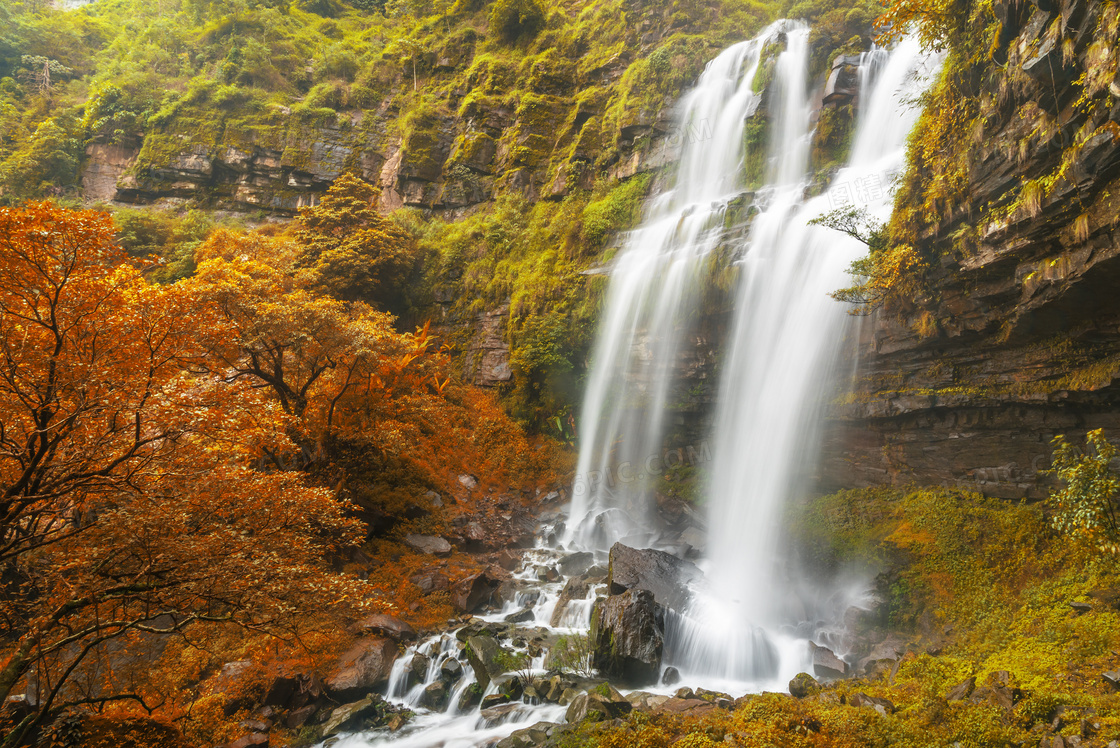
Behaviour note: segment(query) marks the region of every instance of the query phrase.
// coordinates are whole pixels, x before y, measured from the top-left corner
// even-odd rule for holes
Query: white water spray
[[[814,467],[819,412],[850,317],[828,294],[845,284],[848,264],[866,252],[866,247],[850,237],[808,222],[838,206],[861,207],[880,221],[889,217],[891,206],[889,181],[904,165],[905,140],[918,114],[912,100],[928,82],[931,63],[910,39],[891,52],[875,51],[864,55],[861,67],[860,110],[849,165],[837,174],[828,193],[805,202],[802,197],[807,176],[794,171],[807,155],[808,112],[794,87],[784,93],[783,112],[806,111],[802,123],[788,123],[775,139],[782,150],[773,156],[783,166],[775,175],[767,208],[756,218],[743,256],[735,322],[727,349],[713,444],[714,459],[708,507],[710,529],[705,563],[710,593],[700,592],[689,615],[673,623],[672,659],[683,671],[731,680],[782,683],[806,665],[782,646],[805,616],[801,601],[791,599],[801,582],[783,563],[779,531],[780,513]],[[796,53],[792,42],[784,57]]]
[[[719,245],[727,204],[742,192],[745,120],[757,109],[761,97],[752,89],[764,48],[786,35],[790,45],[805,46],[809,29],[799,22],[778,21],[753,40],[730,46],[707,66],[697,85],[682,102],[679,132],[686,136],[674,186],[651,200],[645,222],[629,236],[611,272],[611,284],[585,396],[581,425],[583,440],[574,483],[569,539],[584,547],[604,550],[618,540],[643,548],[657,540],[651,522],[650,465],[661,455],[667,400],[679,352],[697,304],[697,278],[706,257]],[[802,165],[783,161],[779,171],[804,169]],[[790,119],[804,119],[807,113],[797,112]]]

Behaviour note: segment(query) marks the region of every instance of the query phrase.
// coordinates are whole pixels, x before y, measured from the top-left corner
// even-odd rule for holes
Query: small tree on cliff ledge
[[[337,179],[317,206],[302,209],[298,220],[300,228],[295,235],[302,248],[300,264],[311,272],[311,285],[322,292],[342,300],[368,302],[383,310],[401,313],[405,284],[416,269],[419,257],[418,243],[406,231],[379,213],[376,206],[378,194],[376,189],[355,176],[346,173]]]
[[[849,313],[858,316],[864,316],[885,305],[899,306],[919,294],[914,282],[914,275],[921,272],[922,261],[910,246],[891,246],[888,238],[887,227],[873,218],[862,208],[840,208],[809,221],[809,225],[817,225],[840,232],[866,245],[870,251],[868,255],[851,263],[849,270],[853,285],[830,294],[833,298],[853,305]]]

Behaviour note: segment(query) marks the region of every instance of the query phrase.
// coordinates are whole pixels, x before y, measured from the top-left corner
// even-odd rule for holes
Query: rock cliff
[[[911,482],[964,486],[1007,499],[1043,497],[1047,492],[1050,439],[1059,434],[1082,435],[1086,429],[1103,428],[1113,439],[1120,435],[1120,103],[1115,6],[1090,0],[1062,0],[1030,4],[996,3],[995,14],[1002,21],[992,60],[956,75],[970,79],[979,109],[970,134],[961,199],[926,218],[919,242],[925,256],[938,258],[929,274],[924,297],[900,315],[879,313],[857,325],[859,369],[853,392],[830,408],[821,481],[828,488]],[[944,175],[928,172],[919,176],[928,185]]]
[[[624,179],[672,161],[673,151],[664,145],[672,125],[671,97],[659,97],[632,109],[618,101],[631,93],[621,79],[638,56],[626,49],[591,69],[552,57],[534,62],[527,72],[475,49],[484,37],[468,35],[467,40],[434,61],[425,84],[425,92],[442,97],[439,108],[403,104],[401,92],[389,92],[382,101],[359,108],[332,110],[269,105],[265,111],[249,115],[204,101],[186,105],[172,117],[111,145],[93,143],[87,149],[81,184],[87,198],[146,204],[164,198],[192,199],[208,207],[289,214],[315,201],[337,176],[351,170],[382,189],[382,210],[410,207],[454,212],[489,201],[499,193],[517,193],[529,200],[562,198],[575,188],[590,188],[598,178]],[[643,22],[642,48],[648,53],[666,37],[669,27],[659,19]],[[696,58],[685,66],[699,70]]]

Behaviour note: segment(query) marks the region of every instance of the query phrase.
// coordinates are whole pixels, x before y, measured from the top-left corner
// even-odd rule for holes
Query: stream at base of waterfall
[[[782,511],[798,495],[814,465],[817,421],[823,399],[835,384],[841,349],[853,320],[828,293],[848,284],[847,269],[867,248],[847,236],[810,222],[838,206],[854,207],[880,222],[890,217],[892,178],[904,168],[906,139],[918,115],[914,100],[937,73],[938,60],[922,53],[914,39],[863,54],[858,65],[858,108],[850,157],[823,195],[807,198],[814,95],[807,82],[809,28],[801,22],[782,20],[716,57],[678,107],[681,131],[703,124],[712,137],[684,142],[674,179],[647,202],[644,222],[628,236],[613,266],[582,410],[580,455],[566,524],[554,517],[513,576],[512,594],[487,614],[407,648],[394,665],[386,697],[417,714],[395,733],[385,728],[330,738],[333,748],[391,745],[401,748],[533,745],[580,712],[579,694],[595,688],[622,713],[700,687],[734,696],[765,690],[784,691],[793,675],[814,669],[814,657],[825,651],[835,667],[845,666],[845,613],[867,604],[867,579],[812,579],[800,572],[780,533]],[[724,351],[702,525],[708,529],[699,555],[657,526],[652,479],[617,482],[593,479],[662,451],[674,368],[699,301],[699,273],[726,241],[725,213],[744,192],[745,126],[764,99],[753,87],[761,65],[774,65],[765,103],[771,125],[765,185],[752,193],[757,215],[731,255],[737,271],[736,305]],[[623,591],[608,588],[608,553],[616,544],[695,557],[679,600],[658,600],[660,677],[627,698],[594,677],[586,640],[595,600]]]

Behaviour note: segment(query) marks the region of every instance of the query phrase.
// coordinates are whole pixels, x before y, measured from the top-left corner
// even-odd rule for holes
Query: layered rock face
[[[129,138],[114,146],[95,144],[89,146],[80,184],[86,198],[145,204],[162,198],[195,199],[216,208],[265,211],[287,214],[317,202],[317,195],[341,174],[351,170],[378,184],[392,156],[377,146],[384,139],[384,120],[355,113],[347,117],[308,120],[293,116],[288,108],[278,107],[253,126],[223,122],[219,114],[198,111],[196,117],[185,117],[172,121],[161,130]]]
[[[672,125],[671,106],[626,114],[617,134],[603,130],[601,119],[610,103],[611,89],[634,59],[625,51],[588,76],[577,76],[572,65],[539,63],[529,81],[529,89],[514,97],[497,82],[476,75],[447,102],[456,115],[420,112],[392,125],[400,116],[391,98],[366,110],[305,113],[277,105],[251,119],[241,119],[212,107],[199,106],[118,145],[90,145],[81,185],[86,197],[144,204],[163,198],[193,199],[211,207],[290,214],[311,203],[342,173],[354,172],[382,189],[382,209],[388,211],[407,206],[455,213],[504,193],[519,194],[530,200],[562,198],[575,188],[590,188],[600,176],[622,179],[672,162],[676,149],[664,143]],[[449,75],[471,66],[474,47],[461,49],[438,70]],[[607,147],[617,147],[616,158],[603,159]]]
[[[920,239],[942,263],[933,271],[931,298],[905,319],[877,315],[858,324],[858,370],[853,393],[830,408],[820,480],[825,489],[909,482],[961,486],[1006,499],[1040,498],[1048,494],[1050,442],[1059,433],[1080,438],[1087,429],[1103,428],[1112,439],[1120,435],[1120,243],[1120,102],[1115,9],[1090,0],[1063,0],[1059,3],[997,4],[997,16],[1003,21],[996,61],[1006,60],[1006,70],[980,84],[983,132],[972,138],[965,199]]]

